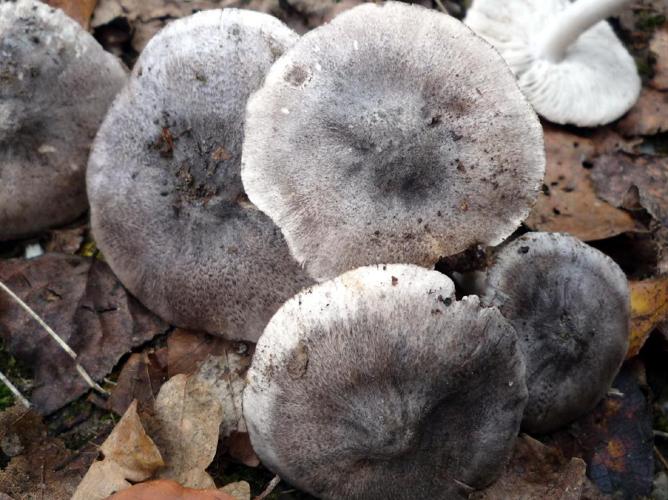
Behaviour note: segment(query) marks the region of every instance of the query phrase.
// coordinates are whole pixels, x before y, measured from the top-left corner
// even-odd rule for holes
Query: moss
[[[0,338],[0,370],[19,390],[25,396],[29,398],[29,389],[31,385],[31,370],[25,365],[18,360],[7,351],[4,345],[4,341]],[[14,404],[14,398],[11,392],[4,384],[0,383],[0,412]]]

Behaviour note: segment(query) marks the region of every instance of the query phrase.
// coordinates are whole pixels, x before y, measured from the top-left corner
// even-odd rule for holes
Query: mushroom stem
[[[551,24],[539,40],[537,46],[537,57],[555,63],[559,63],[564,59],[567,49],[578,39],[580,35],[599,22],[618,12],[625,5],[631,0],[578,0],[566,8]]]

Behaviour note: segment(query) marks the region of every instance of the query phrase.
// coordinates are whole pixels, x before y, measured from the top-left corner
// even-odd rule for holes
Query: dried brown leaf
[[[668,25],[663,25],[665,26],[655,32],[650,43],[650,50],[655,56],[654,76],[650,83],[652,87],[658,90],[668,90]]]
[[[84,241],[84,237],[86,230],[85,225],[72,228],[64,229],[57,229],[49,231],[49,239],[45,246],[45,252],[50,253],[62,253],[74,255],[81,247]]]
[[[0,469],[0,491],[5,493],[16,499],[33,499],[43,498],[51,500],[69,500],[84,472],[62,465],[70,463],[71,453],[59,439],[48,436],[46,428],[38,414],[21,406],[17,405],[0,413],[0,451],[10,459],[7,465]]]
[[[648,88],[643,88],[638,100],[631,110],[617,123],[616,128],[619,132],[626,136],[653,135],[662,132],[668,131],[668,93],[655,90]]]
[[[260,461],[253,449],[249,436],[246,432],[232,432],[223,442],[227,449],[227,453],[230,457],[247,466],[252,467],[256,467],[260,465]]]
[[[90,25],[90,20],[97,4],[97,0],[45,0],[45,3],[61,9],[70,17],[77,21],[84,29],[88,29]]]
[[[525,223],[534,230],[569,233],[585,241],[597,240],[640,229],[629,213],[612,206],[599,198],[594,191],[589,172],[583,165],[600,151],[631,147],[608,130],[593,138],[577,136],[560,128],[545,124],[544,128],[547,163],[543,192]]]
[[[121,356],[165,330],[168,325],[147,310],[135,299],[128,294],[106,264],[93,259],[59,254],[46,254],[38,258],[29,260],[16,259],[0,261],[0,279],[23,300],[72,347],[79,357],[79,361],[95,380],[100,380],[110,372]],[[8,351],[34,368],[35,386],[30,399],[40,413],[50,414],[90,389],[76,371],[73,362],[46,333],[9,297],[0,292],[0,334]]]
[[[214,458],[218,442],[219,428],[223,418],[223,409],[209,385],[195,377],[181,374],[173,377],[162,386],[155,403],[155,420],[151,425],[151,433],[161,451],[167,467],[159,472],[159,478],[172,479],[185,486],[192,488],[214,488],[213,480],[205,471]]]
[[[162,385],[167,379],[167,349],[163,348],[158,350],[132,354],[128,359],[122,369],[108,403],[109,408],[121,416],[125,412],[134,399],[138,401],[140,411],[152,412],[155,399]]]
[[[599,156],[594,161],[594,168],[592,172],[592,178],[596,191],[600,197],[615,206],[626,206],[637,202],[651,215],[659,222],[668,227],[668,157],[664,157],[645,155],[631,155],[621,152]]]
[[[230,483],[223,487],[219,488],[219,491],[226,493],[233,497],[236,500],[251,500],[251,489],[249,484],[245,481],[238,481],[240,482]]]
[[[137,412],[137,403],[133,402],[100,448],[104,459],[93,463],[76,490],[72,500],[96,500],[103,499],[116,492],[131,487],[131,482],[144,481],[153,475],[157,469],[164,465],[160,452],[145,430]]]
[[[559,450],[547,446],[527,435],[521,435],[516,442],[512,457],[506,466],[500,478],[490,487],[480,492],[471,495],[470,499],[489,500],[505,500],[511,498],[521,500],[542,500],[546,499],[563,500],[579,500],[586,480],[586,465],[584,461],[578,458],[566,459]]]

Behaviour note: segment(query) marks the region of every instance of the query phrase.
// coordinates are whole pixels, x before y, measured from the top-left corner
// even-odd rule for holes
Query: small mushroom
[[[241,176],[250,199],[281,227],[292,253],[315,279],[324,280],[361,265],[401,262],[432,266],[440,257],[457,253],[477,243],[498,244],[518,227],[534,202],[544,174],[543,138],[540,124],[499,54],[454,18],[422,7],[390,2],[378,5],[367,3],[340,14],[333,21],[304,35],[271,69],[262,88],[249,99]]]
[[[641,84],[634,61],[605,19],[619,11],[630,0],[578,0],[574,2],[567,0],[474,0],[465,19],[466,24],[498,49],[516,75],[521,88],[538,113],[553,122],[588,127],[602,125],[616,120],[632,107],[639,95]]]
[[[515,328],[526,357],[529,396],[523,426],[529,432],[542,433],[551,431],[589,412],[607,392],[627,352],[629,328],[629,291],[626,277],[617,264],[601,252],[568,235],[547,233],[528,233],[501,249],[488,273],[487,287],[481,301],[488,306],[496,306]]]
[[[257,345],[244,394],[244,412],[253,447],[264,464],[296,487],[322,498],[370,499],[459,498],[473,488],[483,488],[497,477],[516,439],[527,395],[524,362],[512,327],[495,308],[480,308],[477,296],[455,300],[453,283],[442,274],[412,265],[396,265],[362,267],[309,289],[289,300],[272,318]]]
[[[312,282],[292,258],[279,229],[245,198],[239,171],[246,99],[261,83],[269,67],[280,54],[298,38],[286,25],[268,15],[242,9],[207,10],[171,23],[151,40],[137,61],[130,80],[110,110],[95,141],[87,173],[93,233],[100,249],[123,284],[148,307],[175,325],[221,334],[230,339],[256,341],[269,318],[285,300]]]
[[[0,241],[26,237],[52,227],[72,221],[86,211],[85,172],[90,145],[108,107],[127,79],[125,68],[115,57],[103,50],[93,37],[62,12],[38,1],[0,2]]]

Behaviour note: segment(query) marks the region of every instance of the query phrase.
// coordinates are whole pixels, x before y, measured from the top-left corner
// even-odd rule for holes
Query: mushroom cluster
[[[244,415],[254,449],[268,467],[305,491],[324,498],[460,498],[495,481],[509,456],[520,428],[541,434],[566,424],[591,409],[606,392],[626,353],[629,321],[628,285],[621,269],[605,255],[567,235],[531,233],[504,243],[526,218],[539,192],[545,168],[542,130],[538,118],[500,54],[460,22],[436,11],[395,2],[357,6],[301,37],[270,15],[233,9],[209,10],[173,22],[150,41],[98,130],[88,162],[87,185],[93,234],[107,261],[122,283],[150,309],[177,326],[208,331],[232,339],[258,342],[243,398]],[[10,82],[0,104],[0,194],[17,192],[16,183],[31,175],[54,183],[53,196],[64,198],[60,186],[81,186],[78,162],[108,103],[126,78],[121,66],[103,53],[93,66],[87,51],[101,50],[72,26],[51,24],[52,9],[24,0],[0,9],[0,34],[18,32],[0,39],[0,75]],[[540,49],[553,66],[562,58],[565,70],[608,28],[601,24],[578,36],[602,15],[592,0],[581,0],[564,11],[564,19],[586,10],[586,18],[564,33],[548,29]],[[430,269],[439,258],[455,256],[478,244],[498,247],[474,294],[461,296],[448,276]],[[64,86],[78,83],[84,92],[80,102],[64,104],[59,85],[51,97],[60,129],[48,121],[41,71]],[[24,218],[32,212],[9,209],[0,199],[0,239],[35,230]],[[518,80],[549,85],[554,81],[529,64],[525,48],[499,34],[528,68]],[[473,26],[492,1],[478,0],[467,21]],[[66,64],[81,58],[84,77]],[[35,64],[44,51],[50,62]],[[619,93],[629,97],[634,84]],[[72,147],[66,160],[59,154]]]
[[[30,236],[46,229],[72,221],[84,213],[87,207],[85,184],[86,164],[91,143],[109,105],[126,81],[126,71],[118,59],[105,51],[92,36],[61,11],[36,0],[20,0],[0,3],[0,241]]]

